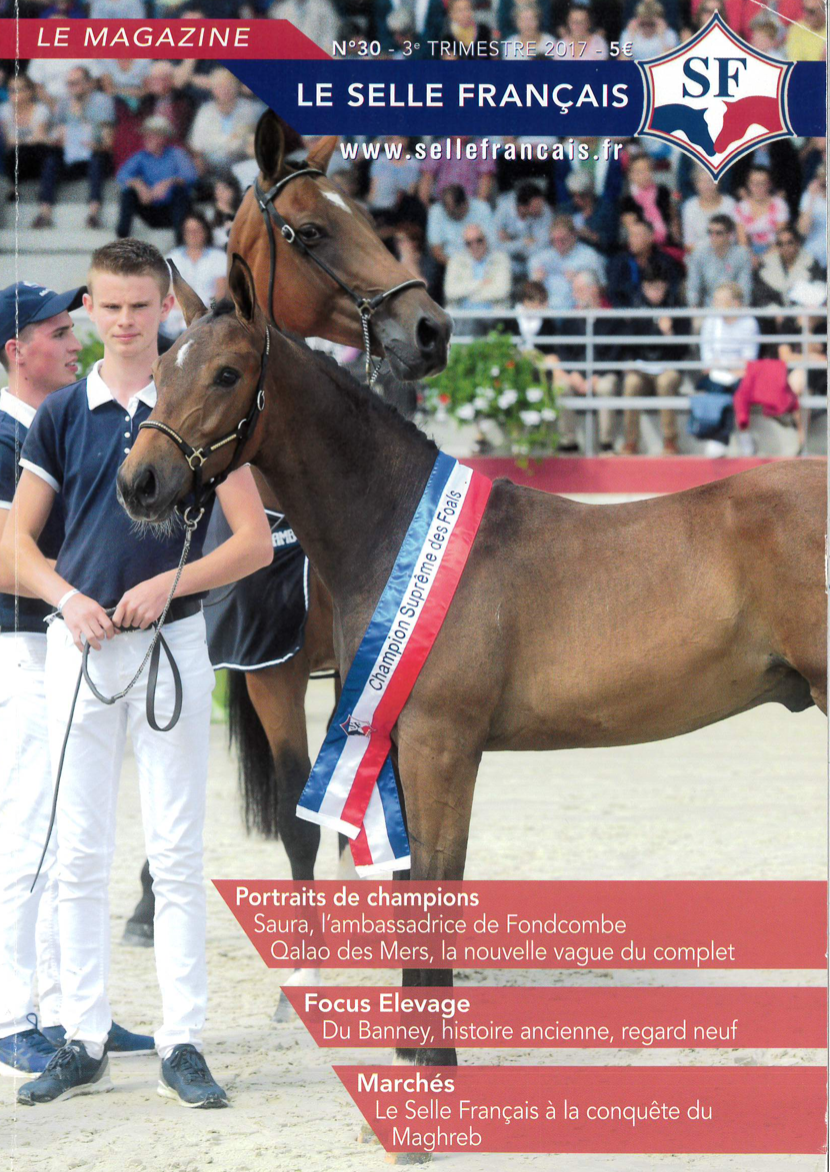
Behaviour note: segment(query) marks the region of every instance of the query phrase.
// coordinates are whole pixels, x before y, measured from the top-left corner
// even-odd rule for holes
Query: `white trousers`
[[[35,889],[30,891],[47,833],[52,797],[52,779],[46,721],[45,675],[46,637],[45,633],[11,632],[0,634],[0,832],[3,838],[0,853],[0,1038],[32,1028],[34,1009],[34,980],[37,973],[41,1027],[60,1024],[59,954],[54,834]]]
[[[207,999],[205,951],[206,904],[202,865],[203,832],[213,674],[207,651],[203,616],[198,614],[167,625],[163,632],[183,679],[182,715],[174,729],[166,733],[151,731],[146,719],[147,670],[127,696],[110,707],[100,703],[82,682],[66,754],[58,804],[58,854],[61,957],[62,1019],[68,1036],[103,1045],[112,1021],[107,995],[110,941],[108,884],[115,843],[116,800],[127,731],[131,737],[137,765],[143,826],[155,898],[155,959],[162,998],[163,1024],[155,1033],[156,1046],[163,1055],[178,1043],[200,1044]],[[57,762],[81,661],[63,621],[55,621],[48,632],[46,678],[52,758]],[[125,687],[143,658],[151,631],[120,634],[89,655],[90,673],[100,691],[109,696]],[[165,724],[173,709],[173,678],[162,653],[156,699],[157,721]]]

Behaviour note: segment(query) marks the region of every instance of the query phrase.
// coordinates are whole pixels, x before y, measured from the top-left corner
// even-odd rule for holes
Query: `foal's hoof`
[[[149,948],[154,946],[154,927],[152,923],[131,920],[127,922],[121,942],[123,946]]]
[[[271,1019],[275,1023],[283,1024],[289,1022],[295,1016],[295,1012],[284,993],[281,990],[278,1003]]]
[[[369,1124],[364,1121],[360,1126],[357,1134],[356,1139],[359,1144],[370,1145],[378,1145],[379,1141],[377,1137]]]
[[[397,1165],[412,1165],[425,1164],[432,1161],[432,1154],[424,1152],[422,1153],[387,1153],[385,1162]]]

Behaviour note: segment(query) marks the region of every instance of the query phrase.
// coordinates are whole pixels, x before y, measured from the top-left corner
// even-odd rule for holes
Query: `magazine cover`
[[[457,1170],[815,1172],[827,1166],[827,38],[824,0],[259,0],[252,3],[18,0],[0,7],[0,264],[0,1149],[10,1172],[66,1169],[364,1172],[391,1162]]]

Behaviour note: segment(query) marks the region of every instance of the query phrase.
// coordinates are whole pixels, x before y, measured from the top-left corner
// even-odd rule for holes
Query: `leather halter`
[[[273,311],[273,297],[276,274],[276,239],[274,229],[275,223],[288,244],[299,249],[304,256],[311,260],[337,284],[356,306],[360,316],[366,355],[366,374],[369,387],[373,386],[381,364],[380,360],[373,368],[371,352],[370,322],[373,315],[385,302],[404,290],[414,287],[426,287],[425,280],[412,278],[370,298],[359,294],[352,288],[324,261],[305,242],[298,233],[277,211],[274,201],[288,183],[297,178],[324,176],[324,172],[316,168],[304,167],[285,176],[267,191],[263,191],[257,178],[254,183],[254,191],[257,203],[264,218],[268,236],[270,265],[268,291],[268,310],[273,326],[278,327]]]
[[[270,336],[270,326],[266,323],[264,347],[262,351],[257,389],[248,412],[232,432],[202,448],[195,448],[167,424],[161,421],[149,419],[139,424],[138,430],[147,429],[158,430],[171,439],[181,451],[194,476],[193,490],[195,499],[192,508],[199,513],[193,521],[190,505],[184,510],[183,517],[186,524],[197,523],[202,516],[205,501],[236,467],[244,444],[253,432],[265,405],[265,393],[264,386],[271,343]],[[233,442],[236,444],[229,464],[222,472],[213,477],[204,485],[202,479],[202,469],[212,454]]]

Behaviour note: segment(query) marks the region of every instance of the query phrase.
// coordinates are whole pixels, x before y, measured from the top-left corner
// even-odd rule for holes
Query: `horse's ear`
[[[339,136],[324,136],[314,143],[308,153],[308,165],[325,173],[327,169],[332,156],[339,142]]]
[[[286,150],[286,139],[281,121],[272,110],[267,109],[260,118],[255,131],[255,157],[261,173],[267,179],[276,180],[282,171]]]
[[[247,263],[238,253],[234,253],[228,278],[228,289],[236,310],[237,317],[247,325],[253,322],[257,309],[254,279],[250,268]]]
[[[172,261],[167,261],[172,275],[173,289],[177,300],[182,310],[187,328],[198,318],[206,314],[208,310],[198,295],[180,274],[176,266]]]

